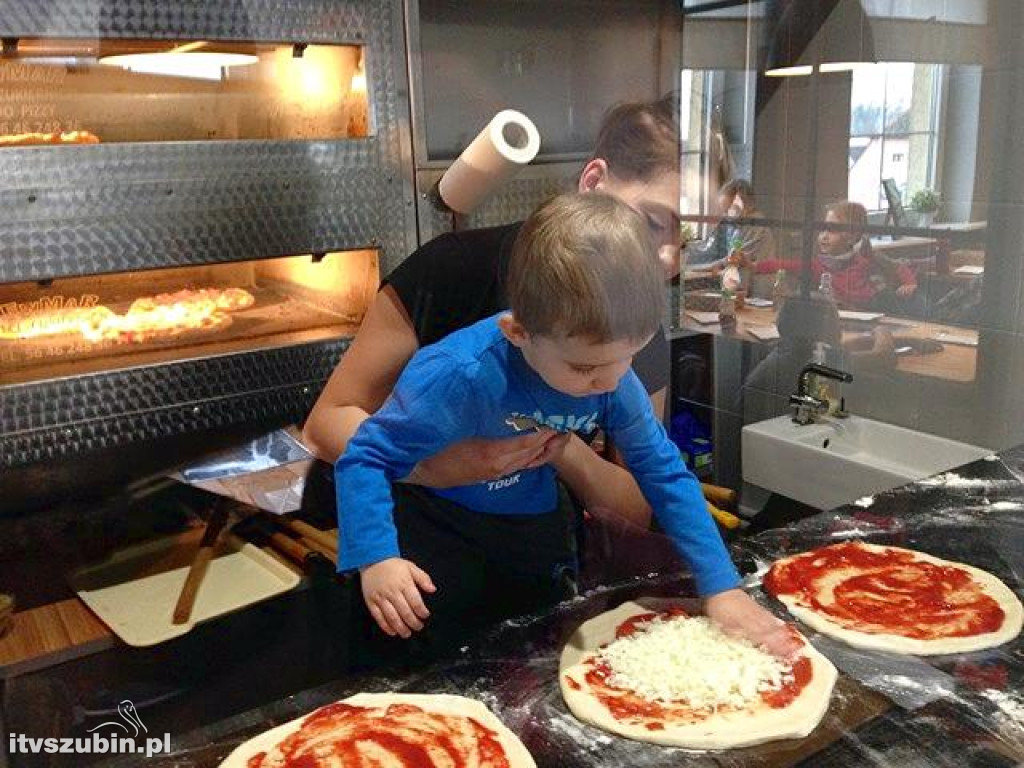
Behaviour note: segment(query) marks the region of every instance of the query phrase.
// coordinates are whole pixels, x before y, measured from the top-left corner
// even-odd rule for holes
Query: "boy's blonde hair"
[[[596,343],[646,339],[658,329],[664,312],[663,276],[656,249],[645,221],[637,212],[615,198],[596,192],[563,194],[542,205],[525,222],[513,247],[506,288],[507,301],[517,321],[532,335],[584,337]]]

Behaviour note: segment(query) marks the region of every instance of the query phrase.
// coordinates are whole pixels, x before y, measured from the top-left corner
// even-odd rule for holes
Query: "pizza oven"
[[[146,0],[70,4],[47,0],[12,0],[0,20],[0,440],[0,493],[17,492],[28,472],[37,498],[56,473],[100,474],[149,453],[168,466],[210,446],[210,436],[297,422],[308,410],[354,333],[381,277],[417,244],[401,6],[384,0],[307,0],[289,4],[287,14],[272,2],[192,3]]]

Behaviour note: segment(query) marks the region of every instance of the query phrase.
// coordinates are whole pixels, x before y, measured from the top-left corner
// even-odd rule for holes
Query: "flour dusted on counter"
[[[739,707],[753,700],[763,691],[776,690],[792,678],[789,667],[770,654],[760,650],[748,642],[727,636],[705,617],[654,619],[631,635],[615,640],[600,651],[599,657],[611,670],[609,681],[612,685],[632,690],[645,699],[669,702],[682,700],[695,709],[716,710],[722,706]]]
[[[569,720],[564,716],[560,715],[552,717],[548,720],[548,726],[551,730],[564,735],[571,739],[574,745],[591,752],[598,752],[603,750],[613,743],[613,739],[606,734],[591,727],[585,726],[575,720]]]
[[[1019,502],[1007,501],[998,501],[990,504],[990,508],[993,510],[1002,511],[1019,510],[1024,508],[1024,504]]]
[[[743,578],[743,586],[747,588],[753,588],[761,585],[764,577],[771,568],[772,562],[759,557],[754,557],[755,567],[754,571]]]
[[[988,489],[997,488],[1012,485],[1017,486],[1017,480],[974,478],[964,477],[953,472],[947,472],[918,481],[917,485],[930,487],[965,488]]]
[[[1010,721],[1017,724],[1020,729],[1024,730],[1024,696],[1014,694],[1009,692],[992,689],[981,690],[981,694],[995,704],[1001,712]]]

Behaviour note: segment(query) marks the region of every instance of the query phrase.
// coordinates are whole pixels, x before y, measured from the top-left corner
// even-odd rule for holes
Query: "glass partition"
[[[811,4],[786,0],[683,5],[683,53],[683,222],[690,225],[678,336],[702,355],[711,373],[700,386],[677,392],[677,406],[715,418],[724,452],[738,456],[741,425],[788,413],[799,370],[814,358],[852,373],[855,380],[840,391],[851,413],[997,450],[1024,442],[1024,400],[1013,386],[1024,361],[1024,211],[1020,203],[1021,156],[1019,131],[1024,63],[1017,37],[1022,9],[1014,0],[900,3],[848,0]],[[743,306],[735,328],[716,322],[722,291],[720,273],[730,258],[741,268]],[[739,484],[740,464],[723,457],[721,483]]]

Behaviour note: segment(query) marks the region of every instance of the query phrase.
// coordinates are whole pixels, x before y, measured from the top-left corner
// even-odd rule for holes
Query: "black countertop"
[[[677,576],[664,576],[598,590],[563,604],[551,614],[505,622],[463,650],[459,657],[410,676],[380,676],[341,680],[270,704],[191,733],[171,735],[172,755],[147,761],[150,766],[214,766],[240,742],[272,726],[359,691],[394,691],[462,694],[481,699],[523,740],[540,766],[880,766],[1012,766],[1024,764],[1024,642],[1020,639],[990,651],[920,659],[853,650],[835,641],[809,635],[843,673],[824,721],[810,737],[728,752],[702,753],[642,744],[613,736],[576,721],[563,704],[557,682],[558,655],[566,639],[581,622],[630,598],[686,593],[688,580]],[[1008,584],[1020,596],[1024,591],[1024,451],[1021,447],[803,521],[735,542],[732,549],[752,592],[781,615],[781,609],[760,592],[760,577],[776,557],[851,538],[904,546],[986,569]],[[110,765],[133,765],[123,757]]]

